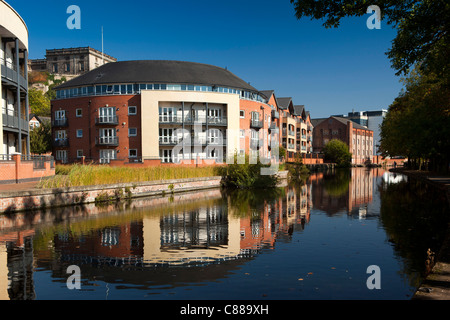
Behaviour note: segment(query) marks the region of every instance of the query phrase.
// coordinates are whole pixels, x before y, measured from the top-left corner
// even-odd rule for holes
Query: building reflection
[[[349,215],[356,215],[362,218],[366,217],[368,213],[367,208],[373,201],[373,194],[379,177],[383,177],[387,172],[382,168],[368,169],[355,168],[350,170],[338,170],[328,173],[319,173],[310,177],[312,192],[313,207],[325,212],[329,215],[332,215],[345,212]]]
[[[294,232],[302,232],[310,222],[312,209],[320,209],[331,215],[344,210],[349,213],[359,210],[373,200],[374,178],[385,172],[357,170],[348,175],[331,176],[321,173],[313,174],[306,183],[286,186],[271,194],[267,192],[224,192],[220,190],[176,195],[171,197],[142,199],[129,203],[104,207],[91,206],[61,209],[57,211],[35,212],[0,218],[0,299],[36,299],[33,277],[34,270],[49,270],[56,281],[64,283],[67,278],[66,270],[69,265],[80,265],[84,279],[100,279],[113,284],[117,280],[117,270],[127,270],[120,273],[122,283],[143,285],[143,278],[138,273],[158,266],[175,267],[176,279],[161,275],[144,278],[153,283],[179,285],[186,283],[222,278],[265,250],[274,250],[278,241],[290,241]],[[203,268],[201,273],[195,272],[195,268],[183,268],[183,266],[199,266]],[[219,269],[211,267],[222,263]]]

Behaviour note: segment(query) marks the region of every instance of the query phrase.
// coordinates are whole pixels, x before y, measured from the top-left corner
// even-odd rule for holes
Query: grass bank
[[[141,182],[165,180],[209,177],[217,175],[217,167],[197,167],[174,166],[168,167],[162,166],[158,167],[136,168],[117,167],[86,165],[56,165],[56,175],[49,179],[44,180],[39,183],[38,188],[55,188],[98,185]]]

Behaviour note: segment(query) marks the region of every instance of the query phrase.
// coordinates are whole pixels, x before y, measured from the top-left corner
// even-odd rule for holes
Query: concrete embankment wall
[[[103,202],[111,200],[124,199],[163,195],[168,195],[175,193],[204,190],[221,187],[221,177],[214,177],[170,180],[121,184],[89,186],[49,189],[35,189],[27,191],[15,192],[4,192],[0,194],[0,213],[9,213],[37,209]],[[283,171],[278,174],[281,179],[287,179],[287,172]]]

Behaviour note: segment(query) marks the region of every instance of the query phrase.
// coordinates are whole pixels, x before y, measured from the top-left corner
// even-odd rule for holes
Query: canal
[[[69,300],[73,299],[94,300],[116,299],[149,300],[308,300],[360,299],[367,300],[410,300],[426,273],[427,250],[438,251],[443,239],[449,216],[445,196],[430,186],[378,168],[372,169],[358,168],[327,173],[315,173],[302,183],[284,186],[272,191],[254,192],[244,191],[230,192],[215,190],[138,199],[129,202],[71,207],[0,216],[0,300]],[[377,266],[380,272],[372,274],[381,287],[369,289],[369,266]],[[79,287],[71,290],[77,279],[68,270],[80,270]]]

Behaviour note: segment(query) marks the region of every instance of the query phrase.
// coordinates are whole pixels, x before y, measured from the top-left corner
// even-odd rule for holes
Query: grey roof
[[[277,103],[280,109],[288,109],[291,102],[292,102],[292,98],[290,97],[284,97],[282,98],[277,98]]]
[[[324,121],[328,119],[329,118],[317,118],[315,119],[311,119],[311,124],[315,127]]]
[[[338,117],[330,117],[337,120],[346,125],[347,125],[348,122],[352,120],[344,118]],[[371,130],[370,130],[366,127],[360,125],[352,121],[353,123],[353,128],[366,130],[369,131],[373,131]]]
[[[259,92],[267,98],[268,101],[274,93],[274,90],[263,90]]]
[[[294,108],[294,115],[298,116],[302,116],[303,113],[305,109],[305,106],[303,105],[295,105]]]
[[[330,119],[334,119],[346,125],[347,125],[349,121],[353,122],[353,127],[357,129],[361,129],[369,131],[373,131],[371,130],[370,130],[366,127],[360,125],[354,122],[349,119],[344,118],[340,117],[332,116],[328,118],[325,118],[311,119],[311,122],[314,127],[318,126],[321,123],[326,120]]]
[[[226,69],[210,65],[192,62],[160,60],[137,60],[135,61],[122,61],[109,63],[62,84],[57,89],[90,85],[101,84],[138,83],[185,84],[210,85],[223,86],[238,89],[242,89],[257,92],[258,90]]]

